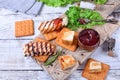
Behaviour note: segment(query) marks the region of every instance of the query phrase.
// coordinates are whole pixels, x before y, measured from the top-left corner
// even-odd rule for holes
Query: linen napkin
[[[43,4],[44,3],[38,2],[35,1],[37,0],[0,0],[0,8],[5,8],[11,10],[15,12],[20,12],[34,15],[38,15],[40,12],[42,8]]]

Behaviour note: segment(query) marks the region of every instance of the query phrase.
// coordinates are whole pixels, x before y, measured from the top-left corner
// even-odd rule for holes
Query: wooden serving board
[[[97,31],[100,35],[100,45],[109,37],[113,34],[114,31],[120,27],[120,22],[117,23],[119,24],[113,24],[107,23],[101,26],[102,25],[97,26],[96,25],[93,29]],[[107,0],[109,1],[105,4],[110,4],[108,5],[99,5],[99,9],[95,10],[98,12],[106,19],[111,12],[115,9],[118,4],[120,4],[120,1],[118,0],[115,1],[111,0]],[[76,52],[71,52],[72,55],[73,53],[75,57],[76,57],[80,64],[81,64],[93,53],[96,49],[90,52],[89,52],[85,50],[83,50],[79,48],[79,50],[78,48]],[[80,32],[82,29],[79,29]]]
[[[48,73],[52,78],[54,80],[64,80],[74,72],[79,66],[79,62],[77,61],[76,65],[66,70],[62,70],[58,61],[57,59],[53,64],[48,66],[44,66],[44,63],[40,63],[39,61],[35,60],[47,73],[48,71]],[[66,55],[65,53],[64,55]]]
[[[65,49],[65,53],[70,55],[74,56],[77,61],[78,59],[78,62],[80,62],[75,65],[75,66],[69,69],[64,71],[62,70],[61,69],[57,59],[52,65],[48,66],[44,66],[42,62],[41,64],[38,60],[37,62],[45,71],[49,73],[49,74],[53,79],[54,80],[63,80],[65,79],[73,73],[79,66],[79,63],[82,64],[96,49],[91,52],[86,51],[79,48],[74,52],[72,52],[70,51]],[[100,35],[100,45],[114,32],[118,27],[119,29],[119,24],[112,24],[108,23],[102,26],[95,26],[93,29],[97,30]],[[111,5],[106,5],[101,7],[103,8],[99,10],[96,11],[100,12],[101,15],[105,18],[114,10],[115,6]],[[56,45],[57,47],[57,49],[61,49],[61,47]],[[38,37],[42,38],[44,36],[40,35]],[[110,1],[114,2],[111,0],[110,0],[107,2],[111,3]],[[80,32],[82,29],[79,29]],[[108,8],[110,7],[112,6],[112,8]],[[55,43],[54,40],[53,43]]]
[[[120,1],[118,0],[108,0],[108,2],[104,5],[97,5],[96,11],[98,12],[105,18],[111,13],[112,13],[115,8],[120,4]]]
[[[120,27],[118,26],[120,25],[115,24],[117,25],[113,24],[110,24],[108,23],[102,26],[97,26],[92,29],[96,30],[100,35],[100,45],[109,37],[110,37],[113,32]],[[81,64],[93,53],[96,49],[90,52],[86,51],[87,50],[83,50],[79,48],[78,47],[77,51],[73,52],[68,52],[74,55],[73,56],[77,57],[76,58],[79,62]]]
[[[47,72],[48,72],[48,73],[53,79],[54,80],[64,80],[69,76],[79,67],[79,62],[81,64],[87,59],[88,59],[89,56],[92,55],[92,54],[95,50],[91,52],[86,51],[79,48],[74,52],[72,52],[70,51],[65,49],[65,54],[68,54],[74,56],[76,60],[78,60],[77,64],[73,67],[67,70],[64,70],[66,71],[61,70],[60,66],[58,62],[58,60],[56,60],[53,64],[48,66],[44,66],[44,64],[39,62],[39,61],[36,60],[37,63]],[[118,25],[110,24],[106,24],[103,26],[101,26],[97,27],[99,26],[92,28],[98,31],[100,35],[100,46],[107,38],[108,37],[119,27]],[[63,49],[59,46],[57,46],[57,49]],[[42,37],[40,36],[39,36],[40,38]],[[54,44],[54,41],[53,42]]]

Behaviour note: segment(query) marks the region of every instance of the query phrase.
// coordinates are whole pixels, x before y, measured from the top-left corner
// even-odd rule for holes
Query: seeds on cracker
[[[46,56],[49,55],[47,56],[54,54],[55,48],[55,46],[47,42],[30,42],[27,44],[25,44],[24,48],[24,52],[25,56],[29,56],[42,55]]]

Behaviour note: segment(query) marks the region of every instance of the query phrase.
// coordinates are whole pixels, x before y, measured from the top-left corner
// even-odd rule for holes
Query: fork
[[[115,24],[118,23],[118,20],[114,18],[110,19],[98,20],[92,20],[84,18],[80,18],[79,20],[80,24],[86,24],[90,23],[94,21],[95,22],[102,22]]]

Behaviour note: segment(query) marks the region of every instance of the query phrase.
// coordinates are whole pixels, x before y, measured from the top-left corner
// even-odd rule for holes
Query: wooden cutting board
[[[78,60],[76,64],[76,65],[66,70],[62,70],[58,61],[57,59],[53,64],[48,66],[44,66],[44,64],[39,62],[40,61],[35,60],[38,64],[39,65],[51,76],[53,80],[63,80],[67,78],[69,75],[70,77],[70,73],[71,75],[79,66]],[[69,55],[70,55],[70,54],[69,53]]]
[[[118,26],[120,25],[110,24],[108,23],[102,26],[97,26],[93,28],[94,30],[95,28],[96,32],[97,30],[100,35],[100,45],[109,37],[110,37],[113,32],[120,27]],[[79,48],[78,48],[76,52],[68,52],[74,55],[73,56],[77,57],[76,58],[79,62],[81,64],[93,53],[96,49],[90,52],[86,51],[87,50],[83,50]]]
[[[57,59],[56,61],[55,61],[51,67],[51,65],[46,67],[46,65],[45,67],[42,62],[41,64],[38,60],[37,62],[47,73],[48,71],[48,73],[53,79],[54,80],[63,80],[67,78],[69,76],[78,68],[80,62],[81,65],[96,49],[91,52],[86,51],[79,48],[74,52],[70,52],[72,51],[65,50],[66,54],[69,54],[73,56],[77,59],[79,63],[78,63],[73,67],[69,69],[64,71],[60,69],[60,67]],[[111,36],[112,33],[118,28],[119,28],[120,25],[118,24],[112,24],[108,23],[102,26],[95,26],[93,29],[97,30],[100,35],[100,45],[110,36]],[[112,11],[113,11],[115,7],[115,5],[106,5],[102,5],[102,9],[97,10],[99,13],[100,11],[100,13],[105,19],[111,12]],[[110,0],[108,2],[108,3],[112,3],[113,4],[112,2],[114,1]],[[61,47],[59,46],[57,46],[57,49],[61,49]],[[81,28],[79,31],[82,30]],[[115,4],[115,2],[113,3]],[[39,37],[41,37],[40,35]],[[54,41],[53,42],[54,44]]]
[[[95,28],[96,32],[97,30],[100,35],[100,45],[109,37],[114,33],[112,32],[116,32],[114,31],[120,27],[120,22],[117,24],[113,24],[107,23],[101,26],[99,25],[100,26],[96,26],[93,28],[94,30]],[[108,0],[107,4],[106,2],[107,5],[99,5],[99,9],[95,11],[99,12],[105,19],[106,19],[109,14],[115,9],[118,4],[120,4],[120,1],[118,0],[114,1],[112,0]],[[79,50],[78,48],[76,52],[71,52],[71,54],[75,54],[74,55],[78,60],[80,64],[82,64],[96,49],[91,52],[86,51],[79,48]],[[80,32],[82,29],[79,29]]]

